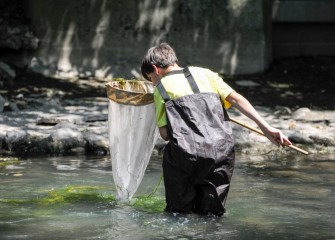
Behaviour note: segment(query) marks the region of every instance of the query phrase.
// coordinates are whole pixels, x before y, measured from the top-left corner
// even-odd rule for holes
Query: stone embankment
[[[57,155],[83,154],[90,155],[109,155],[108,126],[108,99],[103,97],[91,97],[71,99],[62,99],[62,91],[54,92],[50,90],[47,94],[39,95],[35,94],[17,95],[15,102],[8,103],[0,101],[1,108],[0,121],[0,156],[18,156],[23,157]],[[319,111],[302,108],[292,111],[286,107],[275,108],[255,107],[267,122],[283,131],[291,140],[294,144],[312,153],[320,153],[335,152],[335,111]],[[290,149],[281,149],[270,143],[266,138],[237,125],[232,123],[234,134],[236,141],[237,152],[244,154],[265,154],[271,152],[295,152]],[[229,110],[230,116],[255,127],[253,122],[234,110]],[[154,150],[156,154],[160,154],[165,142],[159,139]],[[19,110],[21,105],[27,106],[24,110]]]

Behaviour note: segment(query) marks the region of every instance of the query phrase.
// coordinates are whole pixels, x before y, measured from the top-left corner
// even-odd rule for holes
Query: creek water
[[[237,156],[236,165],[231,188],[226,206],[227,212],[223,217],[175,214],[167,214],[161,211],[164,207],[164,184],[159,184],[162,174],[161,159],[152,156],[142,182],[131,202],[119,202],[115,200],[116,193],[113,181],[111,164],[109,158],[98,157],[65,157],[28,159],[15,161],[0,167],[0,239],[172,239],[335,239],[335,205],[335,155],[315,155],[303,156],[294,154],[281,156],[272,155],[258,156]],[[152,196],[147,195],[156,190]]]

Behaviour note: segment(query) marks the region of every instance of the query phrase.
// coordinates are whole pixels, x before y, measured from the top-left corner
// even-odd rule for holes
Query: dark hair
[[[177,56],[176,55],[173,49],[169,44],[165,43],[162,43],[157,46],[153,47],[150,48],[145,56],[142,61],[141,70],[142,74],[144,78],[149,80],[147,76],[147,74],[153,72],[154,70],[153,65],[156,65],[157,67],[164,68],[171,66],[178,62]]]

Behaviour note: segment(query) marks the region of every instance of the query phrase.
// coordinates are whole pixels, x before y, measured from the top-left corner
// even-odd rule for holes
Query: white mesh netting
[[[121,96],[123,104],[117,100],[109,98],[109,119],[108,124],[110,156],[111,156],[113,176],[119,200],[130,200],[135,193],[142,180],[158,135],[158,133],[155,121],[155,108],[153,103],[146,102],[141,104],[137,102],[135,105],[131,104],[124,104],[125,96],[123,91],[129,91],[131,96],[135,87],[131,89],[123,89]],[[147,88],[143,90],[137,88],[135,92],[143,92],[144,91],[152,95],[152,88]],[[119,90],[114,88],[113,91],[117,91]],[[133,99],[133,97],[129,97],[129,99]]]

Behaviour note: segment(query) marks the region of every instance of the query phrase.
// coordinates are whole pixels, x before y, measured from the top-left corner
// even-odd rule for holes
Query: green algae
[[[87,186],[71,185],[64,188],[48,190],[47,193],[42,196],[35,197],[30,199],[8,199],[0,198],[0,203],[15,206],[27,206],[31,205],[39,207],[53,207],[62,206],[67,204],[90,203],[116,203],[116,196],[110,193],[102,192],[105,188],[98,186]],[[138,210],[151,213],[156,213],[163,212],[165,205],[165,198],[160,196],[156,196],[152,193],[144,196],[137,196],[132,199],[128,204]]]
[[[139,196],[135,197],[131,204],[135,209],[146,212],[153,213],[160,213],[164,211],[165,205],[165,198],[163,197],[148,195],[150,196]]]
[[[15,205],[28,204],[33,204],[42,206],[61,205],[72,203],[89,202],[94,202],[100,203],[104,202],[107,203],[116,201],[115,195],[98,192],[104,188],[97,186],[85,186],[71,185],[61,189],[55,189],[49,190],[45,196],[33,198],[34,199],[0,199],[0,203]]]
[[[126,79],[122,78],[113,78],[114,83],[115,82],[118,82],[119,86],[120,89],[124,89],[126,85],[127,81]]]
[[[104,203],[108,204],[113,203],[117,204],[116,196],[110,193],[104,191],[106,187],[97,186],[77,185],[70,185],[66,187],[58,189],[53,189],[49,190],[41,196],[36,197],[31,199],[4,199],[0,198],[0,203],[18,206],[31,205],[43,207],[62,206],[67,204],[90,203]],[[163,180],[163,176],[162,175],[159,181],[152,192],[146,195],[142,195],[136,196],[130,201],[122,204],[127,204],[140,211],[151,213],[160,213],[164,211],[165,205],[165,198],[162,196],[155,196],[155,195]]]
[[[163,176],[162,174],[159,181],[154,189],[150,194],[143,196],[139,196],[135,197],[133,202],[132,205],[133,207],[139,210],[148,212],[152,213],[156,213],[163,212],[165,207],[165,199],[164,197],[154,196],[156,193],[163,180]]]
[[[116,200],[115,196],[111,194],[104,194],[97,191],[104,188],[97,186],[69,186],[63,189],[51,190],[48,192],[47,196],[39,200],[39,203],[44,205],[57,204],[73,203],[84,202],[112,202]]]
[[[18,165],[22,162],[17,158],[12,158],[4,157],[0,157],[0,169],[3,168],[4,168],[9,165]]]

